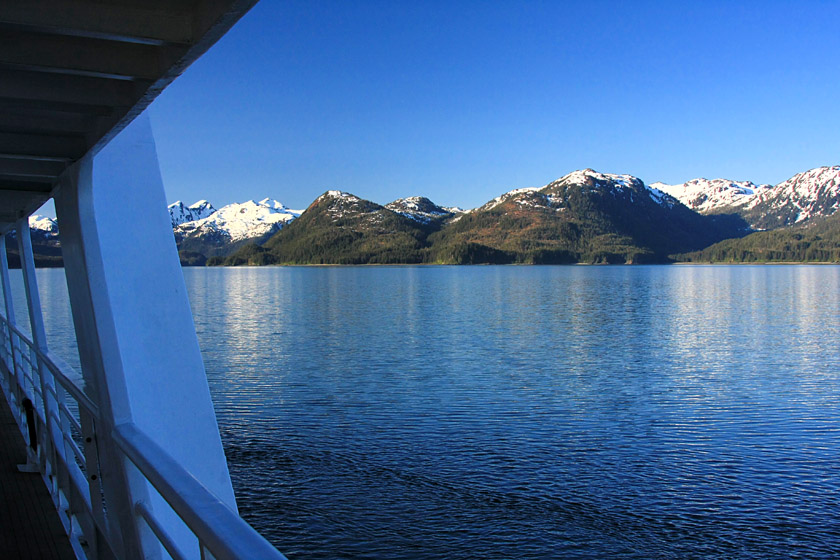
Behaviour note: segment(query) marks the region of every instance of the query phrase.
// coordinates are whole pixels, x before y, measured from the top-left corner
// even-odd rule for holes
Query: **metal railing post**
[[[27,425],[23,416],[22,402],[27,396],[25,388],[25,378],[22,373],[21,354],[19,340],[14,330],[16,326],[16,320],[8,264],[6,245],[6,236],[2,234],[0,244],[0,282],[3,288],[5,317],[4,324],[4,333],[6,337],[7,349],[6,364],[9,374],[10,391],[8,396],[12,409],[13,415],[23,434],[27,430]],[[34,462],[37,458],[28,456],[28,461]]]
[[[24,426],[21,414],[21,404],[23,399],[27,395],[25,374],[20,347],[20,341],[18,335],[13,332],[10,342],[11,346],[12,366],[12,376],[14,380],[15,389],[13,395],[16,406],[15,417],[20,426]]]
[[[47,343],[35,271],[30,231],[27,217],[18,221],[16,225],[19,250],[32,337],[33,347],[30,356],[30,364],[35,382],[34,376],[37,371],[40,388],[45,435],[41,436],[43,457],[46,461],[45,472],[55,504],[60,506],[59,485],[59,473],[58,454],[64,459],[63,437],[55,432],[54,419],[59,417],[58,404],[55,398],[55,383],[50,372],[43,365],[38,353],[47,353]]]
[[[92,557],[97,558],[101,557],[99,551],[111,550],[108,543],[110,537],[107,533],[109,525],[105,513],[103,498],[103,490],[98,458],[99,454],[98,449],[95,419],[84,407],[79,406],[79,418],[81,426],[84,460],[84,470],[88,485],[91,507],[91,512],[94,522],[94,534],[88,536],[88,543],[93,552]]]
[[[9,383],[12,385],[16,376],[16,370],[14,344],[11,327],[15,325],[15,315],[9,274],[6,244],[6,237],[4,233],[0,237],[0,286],[2,286],[3,296],[4,325],[3,329],[4,337],[4,360],[10,375]],[[17,395],[17,389],[11,388],[10,398],[15,398]]]

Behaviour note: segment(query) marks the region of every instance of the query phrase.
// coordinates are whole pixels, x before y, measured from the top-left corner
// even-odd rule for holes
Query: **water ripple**
[[[828,558],[840,555],[840,520],[837,501],[840,466],[840,349],[840,270],[836,267],[364,267],[187,270],[187,278],[223,437],[242,513],[292,559],[557,558]]]

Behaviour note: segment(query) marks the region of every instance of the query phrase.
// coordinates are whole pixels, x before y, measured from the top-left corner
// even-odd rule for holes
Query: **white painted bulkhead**
[[[236,512],[236,504],[225,459],[171,227],[151,127],[146,114],[132,122],[97,155],[78,162],[61,184],[55,199],[72,310],[78,339],[81,363],[86,385],[95,387],[102,413],[110,419],[111,427],[131,422],[150,437],[223,502]],[[107,497],[126,508],[138,500],[146,500],[170,530],[183,524],[145,480],[125,468],[126,459],[100,448],[100,454],[112,465],[113,488],[103,479]],[[184,527],[173,536],[183,550],[199,550],[191,532]],[[148,547],[152,537],[126,535],[128,548],[137,546],[136,537]],[[139,219],[125,221],[120,217],[127,206]]]

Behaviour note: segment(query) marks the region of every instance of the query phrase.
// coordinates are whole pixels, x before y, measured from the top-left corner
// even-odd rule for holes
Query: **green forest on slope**
[[[818,219],[810,223],[788,228],[753,233],[743,238],[725,240],[698,251],[675,255],[675,260],[679,262],[717,263],[810,262],[840,263],[840,214],[835,214],[826,218]]]
[[[670,262],[669,254],[699,249],[719,240],[746,233],[743,221],[731,216],[702,216],[681,205],[664,205],[654,200],[642,183],[632,185],[588,184],[552,184],[540,190],[518,193],[488,207],[444,219],[422,223],[371,202],[352,197],[320,197],[297,219],[282,229],[262,246],[252,245],[242,248],[229,257],[208,259],[208,265],[326,264],[486,264],[657,263]]]

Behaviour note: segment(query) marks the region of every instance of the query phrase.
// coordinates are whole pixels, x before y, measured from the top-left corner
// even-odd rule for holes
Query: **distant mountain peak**
[[[775,186],[759,193],[746,205],[748,215],[759,229],[769,229],[802,223],[812,218],[830,216],[840,210],[840,165],[815,168],[795,175],[789,179]]]
[[[421,223],[427,224],[435,220],[444,219],[456,213],[449,209],[439,206],[426,197],[418,196],[402,198],[385,205],[386,208],[411,219]]]
[[[317,202],[326,199],[333,199],[356,200],[361,200],[360,198],[350,193],[344,191],[336,190],[329,190],[315,200]]]
[[[759,193],[772,187],[768,185],[758,185],[750,181],[735,181],[727,179],[713,179],[697,178],[681,184],[671,185],[659,182],[652,184],[651,186],[674,197],[690,208],[701,213],[708,213],[731,207],[739,207],[747,204]]]
[[[181,224],[205,218],[213,214],[217,210],[206,200],[200,200],[187,207],[182,201],[178,200],[167,207],[170,215],[172,226],[174,228]]]
[[[840,208],[840,166],[824,166],[800,173],[777,185],[758,185],[749,181],[735,181],[727,179],[712,179],[698,178],[676,186],[655,182],[652,186],[675,197],[688,207],[703,214],[722,213],[740,214],[753,229],[773,229],[801,223],[816,217],[830,216]]]
[[[301,214],[304,210],[293,210],[289,208],[280,202],[276,200],[269,198],[264,198],[255,204],[273,209],[277,211],[282,213],[286,213]]]
[[[589,168],[574,171],[542,187],[529,187],[512,190],[469,212],[486,211],[500,207],[510,201],[516,203],[518,208],[528,207],[549,209],[555,211],[562,211],[566,206],[565,200],[569,189],[582,189],[594,192],[610,193],[614,196],[625,198],[632,204],[648,198],[660,206],[671,208],[679,202],[667,193],[645,185],[643,181],[631,175],[607,174]]]
[[[596,171],[590,168],[574,171],[558,179],[552,183],[570,183],[581,184],[593,181],[597,183],[609,183],[621,186],[628,186],[632,184],[644,184],[641,180],[633,176],[625,174],[609,174]]]
[[[362,199],[357,196],[347,192],[336,190],[330,190],[321,195],[311,204],[307,210],[309,212],[317,208],[332,220],[338,220],[348,218],[354,219],[364,217],[367,219],[376,219],[371,216],[381,211],[385,207],[370,201]]]
[[[57,221],[55,218],[51,218],[39,215],[30,215],[28,221],[29,226],[31,230],[45,237],[55,237],[59,233]]]
[[[176,236],[187,237],[197,237],[206,236],[227,238],[230,242],[238,242],[248,239],[264,237],[278,230],[285,224],[298,217],[300,212],[289,209],[279,202],[269,198],[256,202],[251,200],[241,203],[236,203],[227,205],[205,217],[179,224],[174,228]]]
[[[51,218],[44,216],[38,215],[30,215],[28,219],[29,227],[33,229],[44,230],[52,230],[57,229],[57,222],[55,218]]]
[[[640,179],[634,176],[626,174],[615,174],[603,173],[587,168],[587,169],[574,171],[546,186],[543,191],[562,185],[576,185],[614,189],[613,193],[626,191],[631,203],[640,200],[636,194],[647,194],[650,199],[659,205],[670,209],[679,201],[668,193],[654,186],[648,186]]]

